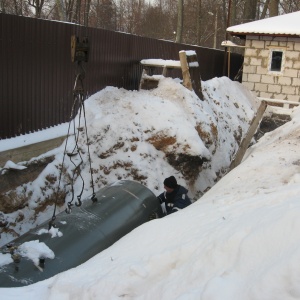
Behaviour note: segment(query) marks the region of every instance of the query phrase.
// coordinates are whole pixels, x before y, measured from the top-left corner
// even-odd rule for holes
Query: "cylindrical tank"
[[[70,214],[63,212],[58,214],[55,220],[55,224],[62,236],[58,237],[53,237],[48,233],[49,225],[48,221],[1,248],[1,253],[11,253],[15,261],[0,268],[0,287],[15,287],[27,285],[49,278],[59,273],[80,265],[109,246],[138,226],[152,219],[153,215],[162,216],[161,206],[155,195],[146,187],[137,182],[127,180],[123,180],[107,186],[96,193],[97,202],[89,200],[83,201],[82,206],[73,208]],[[37,240],[43,243],[53,251],[55,256],[53,259],[41,257],[38,265],[33,263],[31,259],[18,255],[18,249],[23,243]],[[38,235],[41,230],[47,233]]]

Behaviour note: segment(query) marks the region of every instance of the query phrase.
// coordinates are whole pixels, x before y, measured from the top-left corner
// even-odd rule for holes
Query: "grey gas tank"
[[[155,195],[146,187],[137,182],[127,180],[123,180],[105,187],[96,193],[97,202],[94,202],[89,199],[83,202],[82,206],[73,208],[70,214],[63,212],[57,215],[54,224],[62,235],[59,237],[52,237],[48,232],[50,222],[46,222],[10,243],[1,248],[1,252],[11,254],[15,262],[0,267],[0,287],[15,287],[27,285],[49,278],[59,273],[79,265],[110,246],[115,242],[138,226],[156,217],[162,216],[161,206]],[[38,265],[28,258],[18,254],[18,248],[24,243],[37,240],[43,243],[53,251],[55,256],[53,259],[40,257]],[[47,232],[40,235],[38,233],[42,231]]]

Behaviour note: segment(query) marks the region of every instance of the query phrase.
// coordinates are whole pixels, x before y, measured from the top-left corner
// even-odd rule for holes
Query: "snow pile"
[[[70,201],[82,192],[82,199],[90,197],[92,193],[88,152],[90,150],[95,191],[120,179],[134,180],[144,184],[156,194],[163,192],[163,179],[173,174],[179,183],[187,187],[191,198],[195,201],[201,197],[203,193],[212,187],[227,170],[256,110],[256,104],[254,96],[238,82],[233,82],[224,77],[203,82],[204,101],[200,100],[195,93],[185,88],[176,80],[161,77],[158,88],[148,91],[129,91],[113,87],[108,87],[85,100],[85,106],[89,144],[88,150],[85,129],[80,131],[84,124],[84,118],[77,116],[75,124],[71,124],[71,133],[78,134],[78,146],[81,156],[77,155],[70,157],[66,156],[58,196],[56,193],[58,186],[65,147],[65,143],[54,150],[40,157],[54,154],[55,158],[34,181],[21,185],[15,190],[7,193],[2,198],[8,205],[16,203],[16,211],[12,213],[3,213],[2,218],[9,223],[9,231],[3,234],[0,243],[2,245],[12,239],[14,234],[22,234],[51,216],[53,208],[48,205],[55,202],[61,204]],[[76,145],[74,135],[67,140],[66,153],[72,153]],[[74,169],[79,163],[82,177],[85,183],[83,191],[81,177]],[[19,209],[25,198],[29,200],[23,209]],[[74,181],[74,196],[71,186]],[[25,137],[21,138],[23,145]],[[62,206],[59,211],[65,210]]]
[[[37,267],[39,264],[39,259],[41,258],[43,259],[48,258],[52,259],[56,256],[55,255],[51,249],[44,243],[43,242],[39,242],[39,240],[35,240],[27,242],[26,242],[22,244],[18,247],[18,252],[16,252],[22,256],[22,257],[26,257],[33,261],[33,262]]]
[[[249,149],[242,164],[225,176],[200,199],[185,209],[162,219],[153,220],[137,228],[110,247],[80,266],[39,283],[24,288],[0,289],[3,299],[21,298],[25,300],[34,298],[45,299],[133,299],[160,299],[164,300],[177,299],[227,300],[300,299],[299,279],[300,275],[299,261],[300,257],[300,204],[299,200],[300,188],[300,166],[299,149],[300,123],[300,109],[295,109],[291,121],[274,131],[265,135],[260,141]],[[210,88],[206,87],[206,94],[211,96],[214,89],[212,84]],[[227,144],[230,140],[223,140],[225,150],[232,149]],[[228,83],[228,90],[233,88]],[[226,114],[226,109],[219,114]],[[208,118],[214,115],[207,113]],[[148,172],[154,172],[151,167]]]
[[[26,167],[21,165],[16,164],[10,160],[8,160],[4,166],[3,169],[12,169],[21,170],[26,169]]]

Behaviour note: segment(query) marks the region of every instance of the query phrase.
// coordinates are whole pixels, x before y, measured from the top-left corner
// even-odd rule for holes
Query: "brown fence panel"
[[[85,86],[88,96],[108,86],[122,87],[126,89],[138,89],[142,69],[139,63],[141,59],[156,58],[179,60],[179,50],[196,50],[200,66],[202,80],[206,80],[216,77],[222,76],[224,55],[223,51],[176,43],[169,41],[158,40],[117,32],[80,26],[66,23],[0,14],[0,138],[4,139],[36,131],[69,121],[73,99],[73,89],[75,77],[75,66],[71,62],[71,37],[73,33],[81,38],[87,36],[90,43],[90,52],[89,61],[85,66],[86,71]],[[242,56],[234,54],[231,57],[231,66],[232,74],[235,75],[242,63]]]

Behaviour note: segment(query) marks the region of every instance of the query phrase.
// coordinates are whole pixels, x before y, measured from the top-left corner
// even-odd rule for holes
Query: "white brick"
[[[297,61],[293,62],[293,67],[294,69],[298,69],[299,71],[300,67],[300,61]]]
[[[242,82],[248,82],[248,74],[243,73],[242,76]]]
[[[256,58],[252,57],[250,59],[250,65],[260,66],[262,64],[262,60],[260,58]]]
[[[248,81],[251,82],[259,83],[261,80],[261,75],[255,74],[248,74]]]
[[[286,100],[290,101],[299,102],[300,102],[300,98],[299,94],[297,95],[286,95]]]
[[[267,98],[271,98],[273,94],[271,93],[264,92],[260,93],[260,96],[259,97]]]
[[[267,70],[268,69],[269,59],[268,57],[262,59],[261,67],[265,68]]]
[[[273,98],[280,100],[287,100],[287,95],[285,94],[275,94],[277,95]]]
[[[295,43],[293,42],[288,42],[286,45],[288,51],[294,51],[295,50],[294,47]]]
[[[257,68],[256,73],[262,75],[268,74],[267,73],[268,71],[266,67],[260,66],[255,67]]]
[[[294,50],[296,51],[300,51],[300,39],[299,42],[294,44]]]
[[[297,78],[298,76],[298,70],[290,69],[285,69],[283,73],[284,76],[289,77]]]
[[[300,78],[293,78],[292,81],[292,86],[296,86],[300,87]]]
[[[244,66],[247,65],[245,66],[250,65],[250,57],[245,56],[244,59]]]
[[[259,83],[255,83],[255,90],[262,92],[267,92],[268,90],[268,85],[266,84]]]
[[[270,75],[262,75],[261,78],[261,82],[263,83],[267,83],[272,84],[276,83],[275,78],[274,76]]]
[[[249,89],[250,91],[254,91],[254,83],[248,82],[246,82],[242,81],[242,85],[243,85]]]
[[[277,46],[279,46],[279,42],[273,40],[273,41],[266,42],[266,43],[267,48],[269,46],[274,46],[272,47]]]
[[[251,43],[252,41],[247,38],[246,43],[245,41],[245,46],[246,48],[251,47]]]
[[[252,43],[252,47],[258,49],[264,49],[265,47],[265,42],[263,41],[253,40]]]
[[[245,56],[253,57],[257,57],[259,50],[254,48],[247,48],[245,51]]]
[[[285,94],[294,95],[296,90],[295,87],[289,86],[283,86],[282,89],[282,93]]]
[[[255,66],[250,66],[250,65],[248,66],[244,66],[243,68],[243,72],[246,73],[256,74],[257,72],[257,68],[259,67]]]
[[[293,65],[294,67],[294,62],[291,60],[286,61],[288,60],[286,60],[284,64],[284,68],[288,68],[293,69],[294,68]]]
[[[263,49],[264,50],[260,50],[258,53],[258,57],[259,56],[267,58],[269,57],[269,50]]]
[[[299,56],[300,52],[294,51],[286,51],[285,56],[288,61],[288,59],[295,60],[299,60]]]
[[[288,77],[278,77],[278,84],[285,86],[287,86],[291,85],[292,81],[292,79]]]
[[[275,93],[281,93],[281,86],[279,85],[270,85],[272,84],[268,85],[268,92]]]

